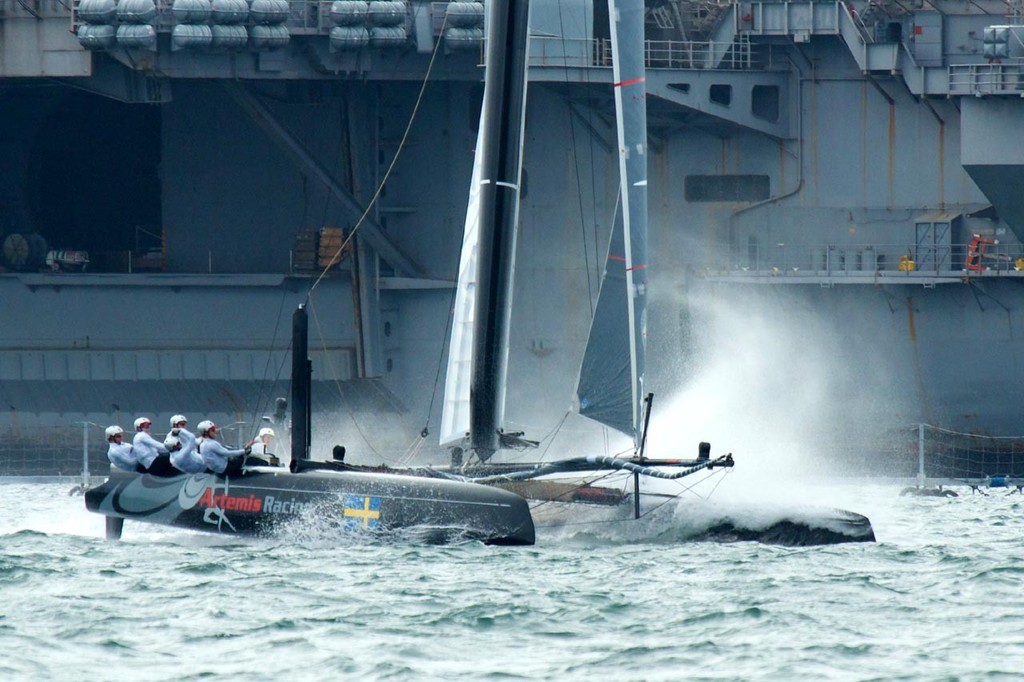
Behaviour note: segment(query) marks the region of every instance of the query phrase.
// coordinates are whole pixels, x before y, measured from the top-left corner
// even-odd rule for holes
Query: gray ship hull
[[[5,107],[0,116],[0,232],[42,235],[50,250],[89,252],[90,266],[6,263],[0,281],[5,323],[0,332],[0,380],[8,410],[0,427],[12,440],[39,426],[69,429],[64,448],[73,462],[80,443],[76,422],[125,422],[143,412],[158,421],[182,410],[254,430],[278,391],[273,383],[289,352],[277,320],[305,296],[320,267],[296,267],[305,255],[299,234],[360,225],[356,245],[314,290],[314,380],[324,396],[320,417],[334,426],[313,449],[325,452],[336,442],[394,463],[406,458],[419,432],[437,433],[437,368],[443,361],[481,95],[479,51],[442,42],[432,3],[408,3],[404,49],[331,45],[325,17],[295,10],[287,22],[290,43],[273,51],[253,44],[237,53],[171,48],[173,18],[156,20],[154,51],[82,47],[58,8],[34,18],[15,9],[5,20],[10,31],[61,37],[0,62]],[[884,4],[850,14],[841,2],[729,5],[693,24],[649,21],[648,120],[650,135],[650,390],[667,397],[713,381],[751,399],[732,403],[732,419],[779,424],[778,395],[801,407],[810,444],[837,443],[836,459],[870,457],[883,470],[907,430],[920,421],[971,432],[1008,435],[1020,433],[1022,286],[1018,176],[1024,153],[1004,141],[1018,138],[1015,57],[993,64],[969,45],[1001,12],[949,6],[907,13]],[[603,2],[535,2],[533,54],[524,156],[525,176],[510,348],[508,426],[537,436],[552,431],[570,403],[616,203],[617,169]],[[568,457],[605,441],[599,430],[570,419],[555,446]],[[187,389],[170,405],[158,395],[163,381],[217,388],[190,402]],[[150,385],[123,401],[83,390],[90,383]],[[745,375],[709,374],[712,368],[756,355]],[[431,438],[416,449],[425,462],[444,458]],[[974,234],[993,242],[972,251]],[[671,3],[685,23],[687,3]]]

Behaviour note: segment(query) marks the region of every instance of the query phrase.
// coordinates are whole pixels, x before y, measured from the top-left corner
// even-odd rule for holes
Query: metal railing
[[[172,266],[163,252],[149,251],[118,250],[114,251],[49,251],[55,256],[43,262],[28,262],[19,266],[4,264],[4,272],[8,274],[36,274],[40,273],[67,276],[83,274],[120,274],[161,273],[186,275],[205,274],[319,274],[326,270],[326,276],[333,276],[343,272],[347,277],[351,266],[347,253],[330,266],[326,269],[328,258],[315,256],[312,260],[294,250],[289,250],[287,265],[270,268],[253,269],[240,271],[237,266],[238,254],[229,250],[217,251],[209,250],[200,256],[202,264],[188,267]],[[62,261],[59,255],[64,253],[81,254],[84,260]],[[191,262],[196,263],[197,259],[193,258]]]
[[[645,40],[645,64],[649,69],[748,69],[763,68],[764,64],[753,49],[748,36],[742,34],[733,42],[695,41]],[[611,42],[605,38],[592,41],[594,47],[594,57],[593,66],[611,66],[612,62]],[[537,42],[537,38],[531,38],[531,42]]]
[[[879,244],[867,245],[840,245],[836,244],[755,246],[747,249],[734,251],[731,265],[717,268],[718,272],[734,275],[799,277],[820,276],[830,277],[886,275],[928,275],[948,277],[1007,275],[1024,277],[1024,248],[1019,244],[983,244],[962,243],[938,245]]]
[[[1024,95],[1024,67],[1018,63],[1007,63],[1003,64],[987,64],[955,65],[949,66],[949,95],[981,96],[986,95],[1010,95],[1019,96]]]
[[[740,34],[734,42],[653,40],[645,41],[645,59],[649,69],[755,69],[764,67],[746,35]],[[531,65],[576,68],[610,67],[612,63],[610,39],[573,39],[556,36],[531,36]],[[290,13],[284,24],[292,35],[328,35],[333,27],[330,17],[331,0],[290,0]],[[173,0],[155,0],[156,15],[151,24],[158,33],[170,32],[176,23],[172,14]],[[441,29],[444,24],[444,13],[447,3],[432,3],[427,9],[431,14],[432,33],[437,40],[443,40]],[[76,31],[80,22],[77,16],[78,0],[47,0],[69,15],[72,32]],[[406,21],[406,28],[413,34],[411,14]],[[484,45],[481,39],[479,63],[483,63]]]

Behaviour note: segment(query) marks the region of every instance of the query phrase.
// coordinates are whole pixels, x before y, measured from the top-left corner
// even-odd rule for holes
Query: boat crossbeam
[[[663,460],[659,461],[645,460],[644,465],[627,459],[605,456],[592,456],[572,458],[538,465],[529,469],[467,479],[477,483],[495,483],[505,481],[526,480],[552,474],[580,471],[595,471],[605,469],[622,470],[644,476],[672,480],[682,478],[706,469],[712,469],[718,467],[732,467],[734,462],[731,453],[714,459],[700,460]],[[658,467],[680,467],[685,467],[677,471],[669,472]]]

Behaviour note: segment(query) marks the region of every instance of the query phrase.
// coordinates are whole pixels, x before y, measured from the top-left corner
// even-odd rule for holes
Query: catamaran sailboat
[[[414,536],[431,542],[469,539],[497,545],[531,545],[535,540],[533,520],[525,500],[511,492],[463,481],[432,479],[406,473],[357,470],[329,461],[321,462],[309,460],[310,430],[310,363],[308,359],[306,310],[301,306],[293,317],[293,339],[291,467],[273,466],[255,457],[243,463],[241,475],[183,474],[168,477],[124,472],[114,473],[102,484],[85,492],[86,509],[106,516],[107,538],[120,538],[125,519],[228,534],[270,535],[292,524],[314,523],[376,533],[414,530]]]
[[[442,424],[442,443],[452,448],[454,465],[447,469],[386,470],[334,462],[310,462],[309,370],[304,309],[296,312],[293,335],[292,407],[292,467],[246,466],[241,476],[183,475],[163,479],[149,475],[119,474],[86,494],[87,508],[107,516],[108,536],[119,537],[124,518],[223,532],[272,533],[281,523],[310,514],[373,530],[433,528],[493,544],[533,544],[534,522],[526,500],[619,507],[631,499],[634,517],[641,516],[641,479],[679,479],[701,471],[733,466],[731,454],[713,459],[704,443],[696,459],[648,459],[644,451],[652,398],[643,391],[646,307],[646,141],[643,46],[643,2],[611,3],[623,217],[613,236],[577,394],[581,413],[633,437],[634,453],[631,457],[582,457],[530,464],[501,464],[490,459],[498,449],[536,445],[502,428],[518,213],[528,54],[528,0],[488,2],[485,92],[457,296]],[[868,519],[844,511],[839,518],[841,531],[826,541],[873,540]],[[632,478],[632,491],[588,484],[588,477],[621,471]],[[550,477],[582,474],[583,483]]]
[[[733,456],[710,457],[710,444],[700,443],[697,458],[649,459],[644,452],[653,396],[644,390],[647,282],[647,144],[643,0],[609,0],[620,181],[620,216],[613,229],[602,283],[575,394],[580,414],[633,438],[633,455],[628,457],[594,456],[539,463],[503,465],[490,461],[497,449],[536,446],[519,433],[507,433],[502,428],[504,407],[513,275],[517,236],[523,122],[525,115],[528,50],[528,2],[489,3],[487,65],[498,65],[510,88],[485,91],[480,130],[489,130],[495,118],[499,119],[497,136],[478,139],[452,328],[440,444],[453,449],[453,471],[466,479],[510,489],[537,503],[631,505],[634,519],[641,516],[641,498],[648,494],[660,507],[671,494],[642,488],[641,481],[681,479],[703,471],[733,467]],[[803,543],[875,539],[868,518],[842,510],[828,511],[827,526],[837,532],[805,534]],[[474,459],[462,465],[466,451]],[[607,485],[617,476],[618,488]]]

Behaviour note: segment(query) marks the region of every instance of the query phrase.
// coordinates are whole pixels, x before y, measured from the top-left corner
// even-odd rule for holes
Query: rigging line
[[[706,498],[695,492],[694,488],[720,472],[708,471],[706,476],[688,486],[683,487],[678,493],[672,494],[665,493],[667,499],[660,504],[646,511],[637,518],[642,518],[652,513],[669,502],[680,498],[689,492],[695,495],[698,499],[705,500],[715,491],[722,480],[721,478]],[[545,500],[531,507],[531,509],[539,508],[551,502],[564,502],[570,500],[562,499],[565,495],[569,495],[584,487],[591,486],[622,472],[618,470],[614,470],[589,479],[583,476],[583,482],[555,499]],[[630,481],[626,478],[621,487],[624,493]]]
[[[566,411],[561,418],[552,429],[551,431],[540,439],[542,443],[551,437],[551,439],[540,454],[540,459],[543,460],[547,453],[553,445],[553,440],[555,435],[560,432],[561,428],[567,419],[571,411]]]
[[[283,315],[285,302],[287,295],[287,291],[282,291],[278,314],[272,335],[262,378],[258,384],[259,390],[254,410],[251,416],[252,423],[256,425],[257,415],[263,410],[261,405],[268,404],[271,398],[269,392],[264,392],[272,362],[275,343],[278,337],[278,333]]]
[[[710,499],[724,480],[725,477],[729,475],[732,472],[728,469],[721,472],[722,474],[704,499]]]
[[[450,341],[450,331],[454,316],[454,303],[458,289],[458,285],[452,289],[444,334],[442,341],[437,366],[433,388],[423,429],[421,432],[421,439],[425,439],[428,434],[428,428],[433,406],[437,393],[442,363],[446,350]],[[458,281],[458,272],[456,271],[454,280]]]
[[[637,520],[647,517],[671,502],[676,501],[688,492],[692,492],[694,487],[708,480],[711,476],[719,472],[710,472],[710,475],[706,476],[700,480],[685,488],[678,493],[669,497],[660,503],[648,509],[637,518]],[[699,499],[704,500],[708,499],[694,492],[693,494]],[[640,494],[637,490],[634,494]]]
[[[422,451],[425,439],[421,437],[415,437],[412,441],[398,461],[396,466],[403,467],[410,466],[414,457]]]
[[[414,439],[398,457],[395,463],[396,467],[407,467],[412,458],[416,454],[417,446],[417,439]]]
[[[583,476],[583,482],[579,485],[566,492],[565,494],[570,494],[586,487],[591,487],[621,472],[616,470],[612,470],[587,480],[587,478]],[[531,506],[531,510],[539,508],[551,503],[564,503],[572,500],[552,499],[548,499]],[[624,494],[629,481],[627,478],[619,488]],[[606,489],[612,490],[617,488],[610,487]]]
[[[573,110],[570,99],[567,107],[570,135],[572,142],[570,151],[573,160],[574,178],[576,183],[579,218],[579,223],[583,244],[587,290],[592,316],[596,303],[592,285],[591,268],[587,238],[587,226],[584,217],[583,194],[579,168],[579,160],[576,150],[576,140],[577,132]],[[588,120],[589,128],[590,159],[592,216],[596,216],[596,183],[594,179],[594,145],[592,120]],[[564,17],[563,10],[565,4],[559,1],[559,25],[564,47],[565,35]],[[564,84],[568,84],[568,58],[569,50],[563,49],[563,72],[565,76]],[[587,7],[584,3],[584,25],[593,25],[587,14]],[[590,71],[588,67],[585,71],[583,82],[590,86]],[[592,117],[592,109],[588,107],[588,119]],[[589,92],[589,87],[585,90]]]
[[[326,342],[311,295],[308,299],[309,306],[321,343],[326,363],[331,372],[331,377],[335,384],[343,409],[368,448],[372,452],[379,457],[381,457],[380,453],[374,448],[361,428],[358,421],[351,412],[345,399],[345,392],[326,347]]]
[[[405,147],[413,124],[416,118],[432,73],[433,68],[443,40],[437,39],[435,43],[419,92],[402,137],[389,165],[361,216],[346,236],[336,252],[311,285],[307,293],[307,300],[331,268],[340,261],[340,257],[366,219],[379,198]],[[439,33],[443,36],[447,20],[446,12]]]
[[[644,518],[654,513],[666,505],[674,501],[676,501],[687,491],[681,491],[678,495],[672,496],[658,504],[648,509],[637,517],[637,520]]]
[[[536,528],[559,528],[569,526],[586,526],[616,524],[628,524],[640,520],[631,516],[627,518],[609,519],[597,519],[590,521],[582,521],[546,524],[547,525],[538,524]],[[654,509],[659,508],[676,498],[670,498]],[[644,518],[650,512],[647,512],[638,518]],[[531,507],[531,510],[536,507]]]
[[[372,452],[381,458],[380,454],[369,441],[366,435],[361,428],[358,421],[352,413],[345,398],[345,392],[340,379],[338,372],[331,359],[331,357],[327,350],[326,342],[312,298],[310,298],[309,304],[321,343],[326,363],[331,373],[331,378],[335,384],[343,409],[368,448]]]
[[[681,480],[676,482],[683,487],[676,496],[681,496],[686,493],[692,493],[699,499],[706,500],[707,498],[694,491],[697,486],[702,484],[713,476],[724,472],[719,471],[719,472],[704,470],[705,476],[699,480],[689,485],[684,485]],[[714,487],[717,488],[718,484]]]
[[[583,482],[554,499],[543,500],[532,506],[531,510],[540,508],[551,503],[562,503],[572,501],[568,499],[559,499],[567,495],[569,495],[583,488],[592,486],[615,474],[620,473],[619,471],[610,471],[601,475],[597,476],[589,480],[583,477]]]
[[[412,439],[399,456],[396,462],[396,466],[407,466],[412,459],[422,448],[424,440],[422,437],[417,434]]]

